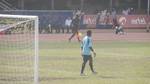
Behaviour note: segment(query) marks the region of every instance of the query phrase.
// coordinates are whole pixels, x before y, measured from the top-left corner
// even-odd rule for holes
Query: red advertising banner
[[[144,15],[126,15],[128,16],[119,15],[118,17],[117,15],[118,22],[123,26],[126,28],[145,28],[148,24],[150,21],[149,17],[150,19],[150,16]]]
[[[117,19],[120,24],[125,28],[145,28],[148,24],[148,22],[150,26],[150,16],[144,15],[117,15]],[[82,23],[87,25],[87,27],[96,28],[97,26],[96,25],[103,25],[107,26],[108,25],[112,25],[112,16],[106,17],[107,16],[103,17],[99,17],[99,20],[97,15],[84,15],[83,21],[84,22]],[[102,26],[98,26],[100,27]]]
[[[97,19],[96,15],[84,15],[83,22],[83,24],[86,24],[86,27],[89,28],[96,28],[96,17]]]
[[[104,16],[90,15],[84,15],[83,24],[96,24],[94,25],[99,24],[105,25],[108,24],[112,24],[112,17],[110,16]]]
[[[95,24],[96,26],[96,17],[97,19],[96,15],[84,15],[83,22],[83,24],[90,24],[88,25]]]

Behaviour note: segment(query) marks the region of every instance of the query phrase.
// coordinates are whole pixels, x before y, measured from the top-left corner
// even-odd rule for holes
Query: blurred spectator
[[[113,17],[115,17],[117,12],[115,12],[117,11],[113,8],[111,13]]]
[[[129,13],[130,15],[134,14],[134,8],[130,8],[130,12]]]
[[[70,28],[71,30],[71,25],[72,21],[71,17],[68,17],[65,21],[65,26],[67,30],[67,33],[69,33]]]
[[[107,10],[103,10],[102,12],[101,10],[100,20],[101,24],[105,24],[105,21]]]
[[[133,8],[130,8],[122,10],[122,14],[125,15],[130,15],[134,14],[134,9]]]
[[[107,25],[110,21],[110,11],[107,10],[106,16],[105,20],[106,20],[105,22]]]
[[[81,13],[82,13],[80,9],[76,9],[78,10],[74,10],[73,13],[73,19],[77,18],[75,17],[78,16],[80,17]]]
[[[48,30],[50,34],[51,33],[53,32],[51,24],[49,22],[48,26]]]
[[[96,24],[99,24],[100,18],[101,13],[99,12],[97,13]]]
[[[129,9],[126,10],[125,8],[123,11],[122,9],[122,14],[124,15],[128,15],[129,13]]]
[[[82,12],[81,11],[79,8],[77,11],[76,9],[76,15],[80,16]]]

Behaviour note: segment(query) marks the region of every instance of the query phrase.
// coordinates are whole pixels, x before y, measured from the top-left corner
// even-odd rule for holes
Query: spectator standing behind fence
[[[129,14],[129,10],[128,9],[124,9],[122,12],[123,15],[128,15]]]
[[[65,26],[67,30],[67,33],[69,33],[70,28],[71,30],[71,25],[72,21],[71,17],[68,17],[65,21]]]
[[[49,33],[52,33],[52,27],[50,23],[48,25],[48,29]]]

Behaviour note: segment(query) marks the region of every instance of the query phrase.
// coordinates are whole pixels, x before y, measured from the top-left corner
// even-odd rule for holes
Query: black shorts
[[[83,57],[83,61],[86,62],[90,59],[92,59],[92,56],[90,55],[82,55]]]

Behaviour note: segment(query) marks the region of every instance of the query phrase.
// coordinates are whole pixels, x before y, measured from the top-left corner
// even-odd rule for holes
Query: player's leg
[[[83,61],[81,71],[81,76],[84,72],[85,66],[88,60],[88,56],[84,55],[81,57],[83,57]]]
[[[76,34],[74,31],[73,33],[69,39],[70,42],[71,40]]]
[[[91,55],[89,58],[89,65],[92,72],[94,72],[93,65],[93,60]]]
[[[78,30],[76,32],[76,36],[78,40],[78,42],[81,42]]]
[[[124,34],[124,31],[122,26],[120,26],[120,30],[122,35]]]
[[[94,71],[93,66],[93,60],[92,56],[89,56],[89,65],[91,70],[94,74],[98,73]]]
[[[77,31],[74,27],[73,29],[73,33],[69,39],[70,42],[72,38],[76,35]]]
[[[119,30],[117,26],[115,33],[118,34],[119,32]]]

